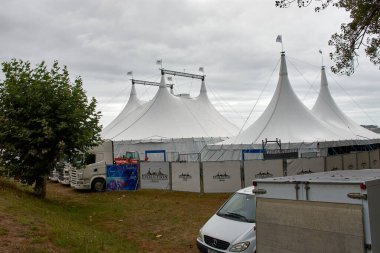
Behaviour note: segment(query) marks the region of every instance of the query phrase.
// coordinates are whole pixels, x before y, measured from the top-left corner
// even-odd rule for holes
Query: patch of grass
[[[31,243],[35,244],[39,243],[42,243],[49,240],[49,238],[45,236],[34,236],[31,241]]]
[[[10,231],[6,228],[0,228],[0,236],[4,236],[8,234],[9,232]]]
[[[205,194],[151,190],[142,190],[131,192],[111,192],[101,193],[81,192],[56,184],[48,184],[47,191],[47,198],[43,200],[37,198],[25,191],[7,187],[0,196],[0,212],[10,212],[17,222],[27,227],[29,231],[36,239],[32,240],[34,250],[44,250],[43,246],[37,246],[50,243],[63,252],[197,252],[195,240],[199,229],[227,198],[230,194]],[[43,230],[45,234],[41,234]]]

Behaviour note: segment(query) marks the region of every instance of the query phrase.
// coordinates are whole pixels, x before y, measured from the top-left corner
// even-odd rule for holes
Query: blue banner
[[[137,183],[138,181],[138,164],[125,164],[121,165],[107,165],[106,173],[107,177],[107,191],[111,191],[132,190],[136,190],[138,185]]]

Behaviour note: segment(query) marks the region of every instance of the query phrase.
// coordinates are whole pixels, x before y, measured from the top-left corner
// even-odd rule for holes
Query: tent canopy
[[[357,137],[352,132],[333,126],[329,125],[316,117],[299,99],[296,95],[291,86],[288,76],[285,54],[281,53],[281,62],[278,83],[273,97],[265,111],[262,114],[252,125],[238,135],[227,140],[221,143],[222,145],[227,144],[261,144],[264,139],[272,141],[278,139],[283,143],[307,143],[346,140],[351,140]]]
[[[319,95],[314,106],[313,105],[312,111],[314,114],[324,121],[330,124],[341,128],[346,129],[355,135],[359,138],[374,139],[379,139],[380,135],[373,132],[362,127],[349,118],[337,105],[331,95],[328,85],[327,77],[326,76],[325,67],[322,67],[321,72],[321,82]]]
[[[107,126],[102,133],[103,138],[115,140],[134,140],[151,139],[174,138],[224,137],[228,137],[237,133],[238,128],[223,117],[214,107],[208,99],[207,91],[203,80],[199,97],[194,98],[183,96],[175,96],[169,92],[165,82],[165,76],[162,74],[160,85],[156,94],[152,100],[144,104],[137,105],[134,109],[125,113],[124,109],[114,121],[116,122],[111,127]]]

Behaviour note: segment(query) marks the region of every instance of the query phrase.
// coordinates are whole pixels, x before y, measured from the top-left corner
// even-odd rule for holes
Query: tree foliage
[[[36,186],[41,186],[41,181],[55,165],[63,155],[71,156],[77,150],[86,150],[98,144],[100,140],[100,133],[101,127],[99,126],[100,112],[96,112],[96,99],[88,100],[82,86],[82,81],[80,77],[76,78],[74,82],[70,82],[68,71],[66,67],[60,68],[56,61],[49,71],[44,61],[32,69],[30,62],[14,59],[9,62],[2,62],[2,68],[5,78],[0,84],[0,162],[5,168],[10,170],[11,174],[30,184],[36,183]]]
[[[328,44],[335,47],[335,51],[330,54],[330,58],[335,62],[335,66],[331,68],[334,73],[339,74],[352,75],[355,70],[356,59],[358,55],[357,50],[363,46],[366,54],[374,65],[380,65],[380,0],[314,0],[320,4],[315,9],[317,12],[328,7],[330,4],[338,8],[342,8],[346,11],[350,13],[351,22],[346,24],[344,22],[341,26],[341,32],[333,34]],[[279,0],[275,1],[276,5],[281,8],[286,8],[296,1],[300,8],[309,6],[313,0]]]

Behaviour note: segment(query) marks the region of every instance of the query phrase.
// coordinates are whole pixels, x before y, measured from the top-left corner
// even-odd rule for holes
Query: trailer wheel
[[[91,187],[92,191],[98,192],[102,192],[105,191],[106,187],[106,185],[105,180],[101,178],[96,178],[98,179],[95,179],[92,183]]]

